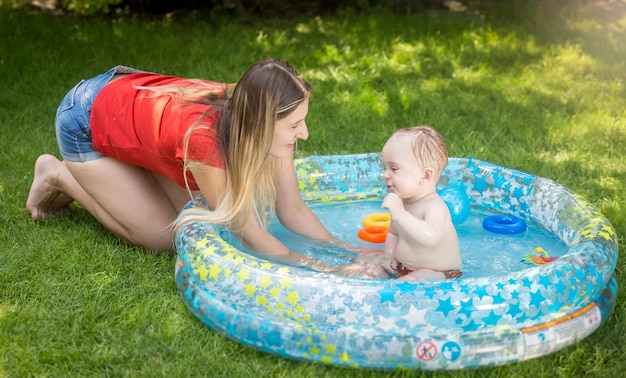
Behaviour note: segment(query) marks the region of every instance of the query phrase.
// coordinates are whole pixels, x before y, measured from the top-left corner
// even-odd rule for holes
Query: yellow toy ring
[[[387,213],[375,213],[367,216],[363,219],[362,223],[365,228],[372,227],[376,227],[389,228],[391,216]]]

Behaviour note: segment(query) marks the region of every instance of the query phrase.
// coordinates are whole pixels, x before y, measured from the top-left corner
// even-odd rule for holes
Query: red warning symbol
[[[429,341],[421,341],[416,348],[416,355],[418,359],[425,362],[432,361],[436,357],[438,352],[435,344]]]

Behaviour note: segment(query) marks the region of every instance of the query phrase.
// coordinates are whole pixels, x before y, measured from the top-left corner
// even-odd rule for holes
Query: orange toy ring
[[[375,226],[370,226],[362,229],[358,232],[358,237],[363,240],[374,243],[384,243],[388,232],[387,228]]]
[[[375,213],[367,216],[363,219],[362,223],[364,227],[376,227],[389,228],[390,224],[390,215],[387,213]]]

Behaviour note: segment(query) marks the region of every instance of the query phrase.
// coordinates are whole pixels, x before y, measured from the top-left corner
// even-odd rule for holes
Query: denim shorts
[[[66,160],[74,162],[83,162],[97,159],[105,156],[92,148],[92,136],[89,123],[92,105],[97,95],[116,73],[133,73],[138,71],[127,67],[117,66],[104,73],[90,79],[82,80],[68,92],[61,102],[57,110],[55,122],[55,128],[61,156]]]

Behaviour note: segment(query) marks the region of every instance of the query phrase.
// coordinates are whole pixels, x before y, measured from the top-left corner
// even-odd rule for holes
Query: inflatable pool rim
[[[184,223],[174,237],[178,255],[175,272],[177,288],[187,307],[207,326],[247,346],[283,357],[346,366],[391,369],[445,370],[502,364],[535,358],[564,348],[594,332],[613,310],[617,288],[614,271],[617,260],[617,238],[611,224],[588,202],[551,180],[472,158],[451,158],[442,177],[441,186],[457,188],[468,196],[472,207],[516,216],[541,225],[563,241],[570,250],[554,262],[502,276],[457,279],[449,281],[415,282],[350,278],[278,264],[238,250],[223,240],[218,227],[198,222]],[[379,154],[313,156],[295,161],[302,197],[308,203],[339,203],[381,199],[386,191],[378,177],[382,169]]]

